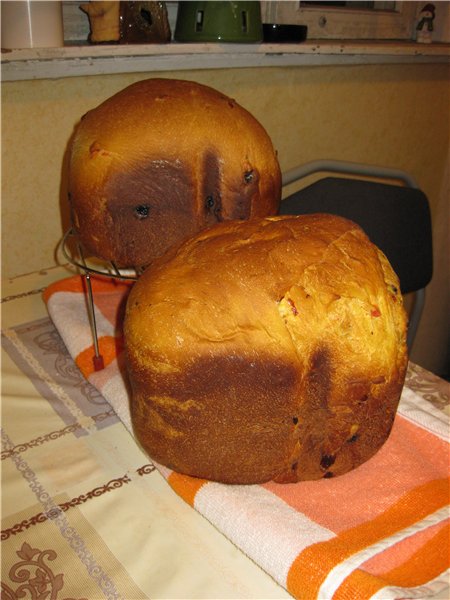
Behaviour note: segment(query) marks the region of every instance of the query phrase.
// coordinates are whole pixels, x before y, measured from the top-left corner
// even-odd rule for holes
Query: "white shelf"
[[[418,44],[414,42],[368,42],[318,41],[310,40],[299,44],[222,44],[218,43],[188,44],[177,43],[140,45],[78,45],[56,48],[1,50],[2,81],[13,81],[138,72],[256,67],[304,66],[406,63],[418,64],[425,63],[450,63],[450,44]]]

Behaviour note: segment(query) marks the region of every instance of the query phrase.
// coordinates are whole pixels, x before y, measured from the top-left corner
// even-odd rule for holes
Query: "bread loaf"
[[[281,192],[281,176],[278,162],[271,140],[262,126],[251,114],[230,98],[212,88],[189,81],[156,78],[137,82],[108,99],[83,117],[71,141],[69,167],[69,194],[74,226],[88,252],[123,267],[146,265],[172,245],[217,222],[232,219],[239,220],[270,215],[277,213]]]
[[[131,291],[127,304],[124,330],[128,372],[132,390],[131,413],[136,437],[152,459],[174,470],[197,477],[229,483],[247,484],[267,481],[292,482],[341,475],[366,461],[382,446],[390,432],[403,385],[407,363],[406,322],[398,280],[385,256],[373,245],[359,227],[346,219],[329,215],[277,217],[219,224],[185,242],[178,250],[173,249],[149,268]]]

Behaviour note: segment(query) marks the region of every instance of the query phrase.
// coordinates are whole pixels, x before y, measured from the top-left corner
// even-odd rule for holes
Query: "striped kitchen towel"
[[[175,491],[295,597],[304,600],[320,598],[340,600],[426,598],[445,592],[449,574],[449,467],[448,424],[445,416],[406,385],[391,435],[380,451],[369,461],[347,474],[337,478],[296,484],[226,485],[185,476],[155,465]],[[128,391],[123,373],[122,328],[123,311],[131,284],[100,277],[92,277],[99,345],[105,368],[96,372],[93,366],[94,350],[86,306],[85,281],[82,276],[74,276],[51,285],[44,294],[50,316],[76,363],[85,376],[105,397],[131,434]]]

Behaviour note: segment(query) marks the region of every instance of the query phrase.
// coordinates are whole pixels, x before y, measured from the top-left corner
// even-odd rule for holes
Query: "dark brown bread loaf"
[[[354,223],[330,214],[259,219],[241,223],[224,223],[204,231],[156,261],[135,285],[128,300],[125,322],[126,357],[132,389],[131,413],[136,436],[149,455],[156,461],[185,474],[229,483],[288,482],[341,475],[359,465],[376,453],[389,435],[404,381],[407,362],[406,321],[398,280],[386,258]]]
[[[165,79],[148,79],[129,86],[86,114],[76,129],[70,148],[69,191],[74,225],[88,251],[94,255],[125,267],[148,264],[172,245],[217,222],[232,219],[240,220],[276,214],[281,194],[281,176],[276,154],[269,136],[261,125],[251,114],[230,98],[209,87],[188,81]]]

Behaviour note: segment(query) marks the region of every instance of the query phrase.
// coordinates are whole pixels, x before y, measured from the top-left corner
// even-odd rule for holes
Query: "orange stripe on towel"
[[[448,478],[432,481],[417,487],[404,495],[388,509],[370,521],[361,524],[342,532],[336,537],[328,541],[316,543],[302,551],[293,562],[290,568],[287,579],[287,590],[296,597],[307,598],[316,598],[322,584],[331,570],[353,554],[419,521],[448,503]]]
[[[123,349],[123,340],[121,337],[105,336],[101,336],[98,340],[99,352],[103,358],[104,368],[108,365],[120,354]],[[95,372],[94,363],[95,350],[93,344],[78,354],[75,360],[76,364],[84,376],[86,379]]]
[[[178,493],[186,502],[192,506],[194,506],[195,497],[200,488],[207,483],[207,480],[192,477],[174,472],[172,472],[167,479],[169,483],[176,493]]]
[[[357,568],[341,585],[333,596],[333,600],[365,600],[370,598],[379,590],[389,585],[388,581],[376,576],[370,574]]]
[[[383,575],[384,578],[390,581],[394,584],[404,587],[412,587],[422,585],[435,578],[449,568],[449,554],[450,524],[448,523],[438,531],[433,538],[426,543],[421,549],[414,553],[408,561]]]
[[[84,290],[82,277],[77,275],[72,277],[66,278],[55,282],[50,285],[44,290],[43,294],[43,298],[46,303],[52,295],[57,292],[73,292],[82,293]]]
[[[414,587],[423,585],[437,577],[449,567],[449,547],[450,525],[447,523],[429,540],[399,566],[387,572],[376,575],[357,569],[348,576],[333,596],[333,600],[360,600],[371,597],[377,592],[387,586]]]

